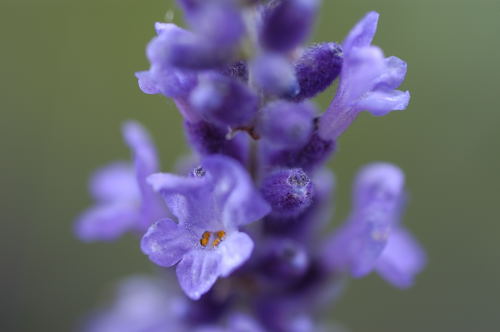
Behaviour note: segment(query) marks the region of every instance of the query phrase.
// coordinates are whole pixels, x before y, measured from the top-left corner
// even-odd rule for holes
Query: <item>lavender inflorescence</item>
[[[384,57],[382,50],[371,43],[377,28],[378,13],[370,12],[355,25],[342,43],[327,42],[304,47],[319,10],[320,0],[178,0],[189,27],[189,31],[170,23],[155,23],[156,35],[147,47],[150,70],[135,73],[141,90],[148,94],[161,94],[174,101],[184,119],[185,133],[197,160],[183,174],[161,173],[155,146],[146,130],[136,122],[127,122],[123,128],[123,136],[133,155],[133,163],[114,163],[97,171],[91,180],[91,191],[97,204],[83,213],[76,222],[75,232],[82,241],[113,241],[128,231],[139,235],[141,251],[157,266],[175,269],[180,290],[167,269],[160,269],[157,277],[129,278],[121,284],[115,304],[92,318],[85,330],[94,332],[185,331],[331,331],[320,317],[328,301],[335,300],[348,277],[360,278],[373,271],[398,288],[409,287],[426,263],[425,252],[401,223],[406,194],[403,171],[390,163],[373,163],[361,169],[354,184],[352,210],[346,221],[332,233],[325,228],[331,218],[335,180],[325,163],[335,152],[338,139],[363,110],[377,116],[407,108],[410,93],[397,90],[406,75],[406,63],[397,57]],[[321,114],[310,99],[328,88],[339,77],[336,95],[326,111]]]

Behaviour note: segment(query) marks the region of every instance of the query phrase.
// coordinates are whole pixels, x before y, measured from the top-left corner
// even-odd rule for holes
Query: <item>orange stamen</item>
[[[200,240],[200,244],[204,247],[206,247],[208,244],[211,233],[207,231],[206,231],[202,234],[202,238]]]

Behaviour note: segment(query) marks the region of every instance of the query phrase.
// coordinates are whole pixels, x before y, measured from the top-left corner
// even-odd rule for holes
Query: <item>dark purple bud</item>
[[[253,120],[258,109],[259,99],[246,85],[239,81],[214,72],[200,76],[198,85],[191,94],[190,99],[191,106],[199,113],[202,118],[211,123],[217,124],[222,127],[239,127],[247,125]]]
[[[246,164],[248,153],[248,136],[242,133],[235,136],[230,139],[227,138],[227,130],[204,121],[192,122],[185,121],[186,134],[189,142],[196,152],[202,156],[213,154],[221,154],[229,156],[239,161],[243,164]]]
[[[328,88],[340,73],[343,59],[342,49],[341,45],[332,42],[319,44],[307,48],[295,64],[295,68],[296,76],[300,86],[300,93],[292,99],[297,102],[307,98],[311,98]]]
[[[250,73],[252,82],[258,87],[268,94],[283,97],[292,98],[300,93],[300,88],[299,84],[295,76],[293,65],[286,58],[276,54],[266,53],[268,54],[261,55],[254,59],[250,66]]]
[[[285,169],[273,172],[264,178],[261,188],[261,192],[272,208],[271,216],[276,216],[288,218],[296,216],[305,210],[312,203],[313,193],[313,185],[307,174],[300,169]]]
[[[308,268],[309,264],[309,258],[306,250],[302,244],[293,240],[288,238],[272,237],[262,246],[261,270],[270,278],[282,281],[292,281],[304,275]]]
[[[266,233],[273,234],[281,236],[285,236],[296,241],[307,244],[312,242],[317,234],[330,222],[334,205],[334,200],[333,193],[335,186],[334,175],[326,168],[316,171],[312,180],[314,187],[314,195],[312,203],[303,213],[293,218],[283,218],[271,216],[267,216],[264,220],[264,229]]]
[[[309,34],[314,21],[319,3],[317,0],[284,0],[277,3],[275,2],[270,4],[268,9],[263,13],[263,23],[260,37],[262,45],[267,49],[278,52],[286,52],[292,50],[305,41]]]
[[[302,147],[286,149],[276,149],[271,146],[263,147],[262,151],[265,162],[268,166],[297,167],[301,168],[307,171],[311,171],[326,161],[330,155],[335,150],[336,142],[334,141],[322,139],[315,130],[309,138],[308,142],[304,145]]]
[[[268,104],[261,110],[261,114],[258,125],[258,133],[270,143],[278,148],[294,148],[303,146],[311,135],[313,128],[313,119],[315,115],[315,107],[310,103],[302,103],[298,104],[284,101],[276,101]]]

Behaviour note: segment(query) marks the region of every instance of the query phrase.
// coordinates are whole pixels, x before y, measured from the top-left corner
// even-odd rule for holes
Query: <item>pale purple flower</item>
[[[375,34],[379,15],[375,12],[370,12],[352,29],[342,44],[344,56],[339,85],[336,95],[330,106],[320,119],[319,124],[319,133],[322,138],[334,140],[351,124],[361,111],[365,110],[376,116],[382,116],[393,110],[404,110],[408,105],[410,96],[408,91],[404,92],[395,89],[403,82],[406,72],[406,63],[397,57],[391,57],[385,58],[381,49],[370,44]]]
[[[350,216],[345,224],[328,240],[323,253],[323,259],[325,263],[331,270],[339,272],[346,272],[357,278],[365,276],[375,269],[388,281],[399,287],[406,287],[410,286],[414,277],[425,265],[425,254],[413,237],[399,225],[400,221],[402,205],[405,197],[404,186],[404,175],[400,169],[393,165],[382,163],[376,163],[365,167],[361,170],[354,187],[353,208]]]
[[[148,180],[155,190],[163,195],[168,207],[177,220],[163,219],[151,226],[143,238],[141,245],[142,250],[156,264],[167,267],[177,264],[177,276],[182,289],[191,299],[198,299],[209,290],[219,277],[227,277],[250,257],[254,245],[252,240],[246,233],[239,231],[240,227],[259,219],[269,213],[270,208],[253,185],[249,176],[239,163],[225,156],[214,155],[204,159],[201,164],[190,177],[182,177],[171,174],[157,174],[150,176]]]
[[[117,288],[116,297],[111,305],[107,308],[101,310],[92,316],[84,328],[84,332],[163,332],[168,331],[185,332],[190,331],[183,322],[182,318],[188,310],[188,301],[180,294],[170,287],[166,281],[162,279],[144,276],[134,276],[121,281]]]
[[[136,122],[128,122],[123,127],[123,133],[125,141],[132,151],[134,163],[117,162],[98,170],[92,177],[90,183],[90,191],[96,202],[94,206],[83,213],[78,219],[75,226],[75,231],[78,237],[85,241],[107,241],[114,240],[127,231],[144,232],[152,222],[165,215],[166,211],[163,203],[160,198],[146,183],[146,179],[149,175],[158,171],[158,160],[155,146],[145,129]]]
[[[380,276],[393,285],[400,288],[407,288],[413,285],[415,276],[422,271],[426,264],[427,258],[424,250],[415,238],[411,234],[408,230],[401,226],[399,226],[392,231],[386,246],[376,263],[375,269]]]

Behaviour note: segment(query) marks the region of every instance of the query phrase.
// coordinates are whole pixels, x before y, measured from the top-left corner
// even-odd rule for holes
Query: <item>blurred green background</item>
[[[1,266],[0,331],[72,331],[78,318],[95,306],[112,283],[123,276],[154,269],[138,249],[137,241],[132,236],[111,244],[82,244],[73,237],[71,228],[74,217],[91,203],[86,190],[86,182],[93,169],[115,159],[128,159],[129,152],[121,141],[120,126],[125,119],[138,119],[150,129],[160,147],[163,170],[171,170],[177,158],[186,151],[179,114],[163,97],[143,95],[138,88],[133,73],[148,66],[143,49],[153,35],[153,23],[164,18],[174,2],[163,0],[1,0],[0,5],[1,69],[0,128],[1,164],[0,183],[2,222],[0,248]],[[352,282],[345,296],[331,311],[332,317],[354,331],[390,332],[407,331],[500,331],[500,224],[498,219],[499,195],[500,92],[498,81],[500,74],[500,0],[325,0],[314,41],[341,40],[353,24],[369,10],[379,10],[381,18],[375,44],[382,46],[387,55],[396,55],[408,61],[409,69],[404,88],[411,90],[412,100],[409,109],[380,119],[363,114],[341,139],[339,151],[331,163],[339,180],[337,224],[347,213],[350,199],[350,184],[357,169],[369,161],[386,160],[399,164],[406,172],[411,201],[405,221],[427,249],[430,258],[428,267],[410,291],[395,290],[375,276]],[[317,100],[324,109],[333,95],[328,91]],[[177,11],[174,19],[179,22],[181,17]]]

